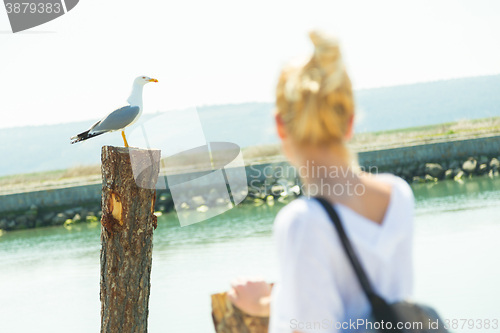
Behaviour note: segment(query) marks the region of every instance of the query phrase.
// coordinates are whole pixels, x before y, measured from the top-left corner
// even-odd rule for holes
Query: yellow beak
[[[158,80],[153,78],[152,78],[148,81],[151,82],[158,82]]]

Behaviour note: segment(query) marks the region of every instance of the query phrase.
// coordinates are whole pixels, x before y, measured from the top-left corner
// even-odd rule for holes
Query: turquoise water
[[[445,319],[500,319],[500,285],[498,281],[500,277],[500,179],[485,178],[470,179],[462,183],[447,181],[413,186],[416,199],[415,255],[415,299],[435,306]],[[149,325],[149,332],[213,332],[210,310],[210,294],[226,290],[231,279],[241,275],[262,275],[270,282],[276,279],[276,260],[271,235],[273,218],[283,205],[277,203],[273,206],[241,206],[209,221],[181,228],[174,213],[161,216],[154,237],[153,262]],[[100,224],[78,224],[70,230],[58,227],[11,232],[0,237],[0,332],[98,332],[100,327],[99,272]],[[478,330],[456,329],[455,332],[475,332]]]

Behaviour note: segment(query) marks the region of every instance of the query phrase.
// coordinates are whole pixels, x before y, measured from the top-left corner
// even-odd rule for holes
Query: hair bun
[[[306,64],[298,66],[286,66],[281,73],[276,92],[276,99],[277,111],[294,140],[299,143],[318,144],[330,144],[334,142],[342,142],[349,127],[349,123],[354,111],[354,102],[351,83],[343,65],[339,42],[336,37],[317,31],[313,31],[308,35],[315,47],[314,53]]]
[[[313,56],[317,66],[324,71],[323,92],[327,94],[337,88],[342,84],[344,68],[338,39],[334,36],[318,31],[312,31],[308,34],[315,47],[314,56]]]

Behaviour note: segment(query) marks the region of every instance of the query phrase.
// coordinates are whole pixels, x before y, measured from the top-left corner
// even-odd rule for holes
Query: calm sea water
[[[446,319],[500,319],[500,179],[478,178],[459,183],[451,181],[413,186],[417,202],[415,246],[415,299],[433,305]],[[263,275],[269,282],[276,279],[276,259],[271,236],[273,218],[283,205],[241,206],[209,221],[181,228],[174,213],[159,217],[159,224],[154,236],[153,262],[149,325],[150,332],[213,332],[210,305],[210,294],[226,290],[231,279],[241,275]],[[100,224],[80,224],[69,230],[59,227],[10,232],[0,237],[0,332],[76,333],[98,332],[100,327],[99,276]],[[470,330],[466,328],[455,332],[477,332],[477,328]]]

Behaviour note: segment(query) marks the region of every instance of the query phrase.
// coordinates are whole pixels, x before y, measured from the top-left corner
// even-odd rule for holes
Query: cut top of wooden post
[[[130,148],[109,146],[103,146],[101,157],[103,176],[103,184],[106,184],[119,181],[134,180],[136,185],[141,188],[148,189],[155,189],[156,183],[158,178],[161,155],[161,151],[157,149]],[[105,168],[105,165],[110,167]]]

